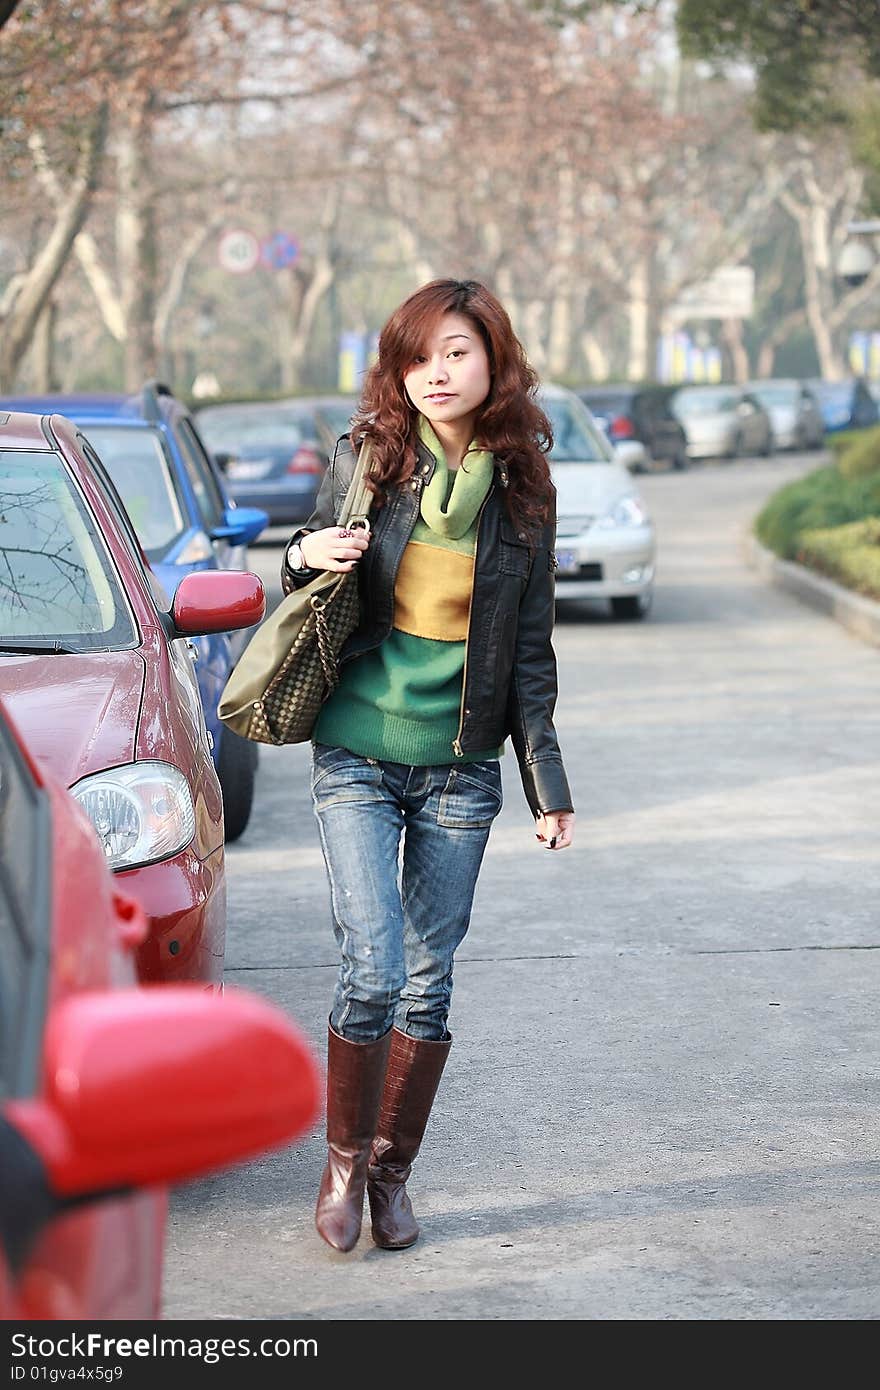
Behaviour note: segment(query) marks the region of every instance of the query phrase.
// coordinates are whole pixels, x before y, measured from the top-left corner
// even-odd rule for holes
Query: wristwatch
[[[285,556],[287,567],[292,571],[297,572],[307,569],[299,542],[293,541],[289,545]]]

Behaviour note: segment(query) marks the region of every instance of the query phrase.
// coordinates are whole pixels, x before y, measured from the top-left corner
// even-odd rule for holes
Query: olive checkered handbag
[[[217,711],[221,721],[238,735],[257,742],[279,745],[308,741],[321,707],[339,681],[338,658],[343,645],[360,621],[357,567],[348,572],[324,571],[285,597],[257,630],[227,680]],[[339,526],[369,526],[368,512],[372,494],[364,479],[369,467],[368,441],[361,449],[351,483],[338,519]]]

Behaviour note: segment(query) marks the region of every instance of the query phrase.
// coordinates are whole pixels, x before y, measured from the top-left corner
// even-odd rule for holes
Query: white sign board
[[[257,236],[244,229],[231,229],[221,235],[218,245],[218,257],[221,267],[231,273],[241,274],[251,272],[259,263],[261,246]]]
[[[668,312],[670,320],[677,323],[700,319],[749,318],[753,311],[755,273],[751,266],[729,266],[718,268],[707,280],[686,288]]]

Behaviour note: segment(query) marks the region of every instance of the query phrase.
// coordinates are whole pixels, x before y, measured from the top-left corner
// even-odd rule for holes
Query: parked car
[[[615,446],[637,442],[643,445],[648,468],[661,463],[675,469],[686,469],[688,459],[686,433],[670,407],[670,400],[676,388],[660,384],[636,385],[603,384],[578,389],[576,393],[590,410],[594,418]]]
[[[811,379],[805,383],[816,397],[823,416],[825,431],[829,433],[872,426],[880,422],[880,406],[872,393],[866,380],[860,377],[853,377],[842,381]]]
[[[266,598],[260,578],[246,571],[208,571],[183,575],[170,602],[146,562],[124,505],[89,441],[64,416],[0,415],[0,684],[12,713],[35,753],[71,791],[88,813],[120,884],[144,905],[151,931],[137,953],[139,975],[145,981],[197,980],[218,989],[222,984],[226,912],[223,804],[195,674],[192,639],[201,634],[244,629],[262,620]]]
[[[757,398],[739,385],[699,385],[680,386],[671,398],[671,407],[686,432],[688,458],[733,458],[743,455],[770,455],[774,452],[775,443],[770,414]]]
[[[823,416],[817,400],[810,388],[797,379],[767,379],[750,382],[745,389],[769,412],[777,448],[802,450],[821,447],[824,441],[825,427]]]
[[[196,418],[204,439],[223,469],[231,495],[242,505],[257,506],[267,511],[272,525],[296,526],[306,520],[313,512],[316,496],[339,434],[345,433],[350,413],[335,402],[332,408],[321,403],[328,398],[289,399],[285,400],[213,404],[199,407]]]
[[[337,443],[340,437],[348,433],[350,422],[358,402],[358,396],[329,395],[299,398],[300,404],[308,407],[313,413],[318,436],[328,457],[332,458]]]
[[[135,394],[34,396],[0,399],[0,409],[63,414],[79,425],[103,462],[125,504],[146,555],[170,600],[183,574],[217,570],[247,569],[247,546],[265,529],[269,518],[263,510],[241,507],[231,498],[189,412],[165,385],[154,381]],[[210,737],[212,754],[223,791],[226,840],[235,841],[245,830],[251,814],[258,757],[258,745],[238,737],[222,725],[216,711],[224,685],[247,640],[246,632],[214,632],[195,639],[196,671]]]
[[[0,700],[0,1074],[0,1313],[3,1320],[156,1319],[161,1317],[163,1252],[169,1186],[296,1140],[312,1127],[321,1104],[318,1064],[303,1034],[281,1011],[242,989],[211,997],[196,985],[138,988],[132,954],[148,930],[144,913],[110,871],[85,811],[28,748]]]
[[[576,393],[553,383],[540,387],[539,403],[552,422],[555,443],[549,457],[552,477],[557,491],[556,603],[586,599],[606,599],[615,618],[636,619],[646,617],[652,602],[656,560],[656,532],[630,472],[615,459],[612,446]]]

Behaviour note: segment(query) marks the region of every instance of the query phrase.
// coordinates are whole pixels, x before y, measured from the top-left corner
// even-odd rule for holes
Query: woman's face
[[[491,381],[488,355],[478,327],[465,315],[448,312],[439,319],[423,350],[403,376],[405,389],[413,405],[434,425],[449,425],[475,415],[489,393]]]

